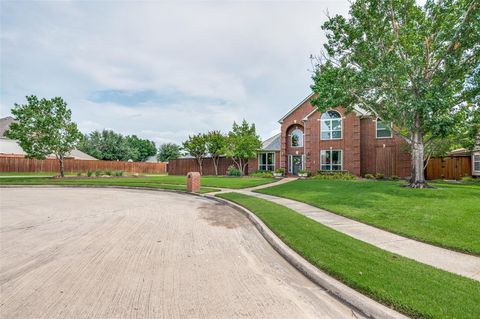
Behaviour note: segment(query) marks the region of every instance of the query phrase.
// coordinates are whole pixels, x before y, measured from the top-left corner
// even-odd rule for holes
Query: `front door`
[[[294,175],[298,175],[299,171],[301,170],[303,165],[302,164],[302,156],[292,156],[292,172]]]

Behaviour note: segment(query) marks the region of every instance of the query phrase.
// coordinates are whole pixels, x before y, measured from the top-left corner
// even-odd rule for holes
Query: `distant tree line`
[[[101,160],[138,161],[145,161],[149,157],[157,154],[157,150],[154,142],[147,139],[142,139],[134,135],[123,136],[122,134],[113,132],[112,130],[105,130],[101,131],[95,131],[84,135],[77,147],[80,150],[96,158]]]

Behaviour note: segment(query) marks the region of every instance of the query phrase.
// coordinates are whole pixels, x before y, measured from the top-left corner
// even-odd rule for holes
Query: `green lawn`
[[[47,177],[56,176],[60,174],[57,172],[0,172],[0,177],[7,176],[5,177],[25,176],[36,176]],[[69,176],[77,175],[74,173],[65,173],[66,176],[71,175]]]
[[[410,316],[420,318],[477,318],[480,313],[480,283],[473,280],[443,271],[385,251],[376,247],[350,237],[318,223],[283,206],[261,199],[237,193],[225,193],[216,195],[237,203],[245,207],[254,213],[275,233],[289,246],[314,265],[353,288],[393,308]]]
[[[432,183],[437,188],[431,189],[411,189],[400,186],[402,182],[371,181],[357,180],[353,181],[335,180],[321,180],[310,179],[296,181],[260,190],[257,192],[298,200],[371,225],[412,238],[427,242],[432,244],[478,255],[480,254],[480,185],[469,185],[442,183]]]
[[[40,185],[44,184],[51,185],[104,185],[131,186],[165,188],[163,185],[176,185],[182,189],[186,187],[186,176],[165,176],[137,177],[123,177],[119,178],[115,177],[95,178],[96,177],[86,178],[69,178],[61,179],[30,177],[4,177],[0,178],[0,185]],[[274,179],[265,178],[237,177],[228,177],[202,176],[201,181],[202,189],[207,188],[231,188],[236,189],[256,186],[272,182]]]

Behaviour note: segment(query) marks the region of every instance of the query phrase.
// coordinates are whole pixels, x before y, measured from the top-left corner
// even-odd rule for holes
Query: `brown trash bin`
[[[200,186],[201,182],[200,180],[201,176],[199,172],[189,172],[187,175],[187,191],[190,192],[195,192],[195,193],[200,191]]]

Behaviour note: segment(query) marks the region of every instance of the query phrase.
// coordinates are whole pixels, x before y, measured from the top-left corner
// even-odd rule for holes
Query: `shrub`
[[[300,174],[304,174],[307,173],[306,170],[301,169],[297,172]]]
[[[314,176],[314,179],[320,179],[325,180],[329,179],[334,180],[332,179],[341,180],[352,180],[356,178],[355,176],[351,174],[347,171],[319,171],[318,170],[317,175]]]
[[[465,183],[480,183],[480,178],[474,178],[470,176],[464,176],[466,177],[462,177],[461,181]]]
[[[393,181],[398,181],[400,178],[398,176],[394,175],[392,175],[391,178]]]
[[[275,171],[275,173],[278,173],[283,175],[285,173],[285,169],[283,168],[277,168]]]
[[[113,174],[112,171],[113,170],[106,170],[105,173],[106,175],[111,176]]]
[[[99,177],[100,176],[102,175],[102,171],[97,169],[95,172],[95,176]]]
[[[240,170],[236,167],[232,165],[227,168],[227,175],[230,176],[239,176],[241,175]]]
[[[386,176],[382,173],[376,173],[375,176],[376,179],[379,180],[386,178],[384,177]]]
[[[79,172],[78,171],[77,176],[82,176],[82,174],[83,173]]]
[[[366,174],[363,176],[367,179],[373,179],[376,177],[374,175],[370,174]]]
[[[90,177],[93,175],[93,172],[90,170],[87,171],[87,176]]]
[[[257,171],[248,175],[252,176],[250,177],[255,177],[268,178],[273,177],[273,173],[269,171],[263,171],[259,170]]]
[[[115,171],[114,174],[116,176],[123,176],[123,171]]]

